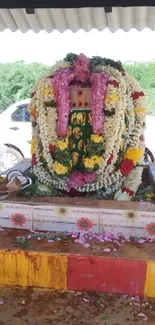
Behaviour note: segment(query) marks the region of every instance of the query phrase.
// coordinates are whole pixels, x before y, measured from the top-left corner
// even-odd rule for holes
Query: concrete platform
[[[18,250],[12,251],[4,250],[0,250],[0,285],[7,285],[28,287],[27,286],[48,288],[65,290],[90,291],[95,291],[107,293],[114,293],[152,297],[155,297],[155,261],[115,258],[108,258],[97,256],[83,256],[74,254],[55,254],[43,252],[24,251]]]
[[[24,201],[22,197],[17,197],[13,199],[0,202],[0,227],[25,229],[45,231],[64,231],[73,232],[87,231],[97,233],[103,233],[106,231],[110,231],[116,235],[120,232],[124,235],[140,237],[155,238],[155,205],[150,203],[127,202],[123,202],[99,200],[93,200],[82,198],[73,198],[51,197],[38,198],[32,201],[26,198]]]

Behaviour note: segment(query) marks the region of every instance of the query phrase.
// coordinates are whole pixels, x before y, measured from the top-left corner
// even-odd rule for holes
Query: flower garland
[[[141,180],[142,169],[141,165],[143,157],[145,144],[144,141],[144,125],[146,110],[146,106],[144,94],[137,81],[132,77],[126,75],[120,63],[98,57],[91,59],[86,58],[83,54],[79,56],[70,53],[65,60],[58,63],[43,76],[36,83],[29,108],[32,124],[33,134],[31,148],[33,170],[38,180],[48,185],[53,184],[56,188],[67,191],[71,188],[75,188],[79,191],[84,192],[89,192],[98,190],[102,188],[108,193],[115,193],[115,199],[129,199],[136,192]],[[69,89],[72,82],[81,84],[84,89],[88,84],[92,91],[92,104],[91,108],[92,132],[90,136],[85,142],[85,153],[82,164],[82,170],[75,170],[70,152],[70,130],[68,126],[70,114],[71,114]]]

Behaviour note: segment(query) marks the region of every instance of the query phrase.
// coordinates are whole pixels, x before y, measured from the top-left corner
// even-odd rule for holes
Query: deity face
[[[75,148],[75,145],[74,140],[70,140],[69,143],[69,148],[71,149]]]
[[[77,124],[84,125],[85,125],[86,121],[86,114],[81,112],[82,113],[78,113],[77,116]]]
[[[74,125],[78,124],[77,123],[77,113],[73,113],[71,119],[71,123]]]
[[[88,122],[91,126],[92,124],[92,116],[90,112],[88,115]]]
[[[71,137],[72,133],[72,127],[70,125],[68,128],[67,136],[70,137]]]
[[[78,148],[80,151],[83,147],[83,140],[80,140],[78,144]]]
[[[75,152],[74,153],[73,151],[72,156],[73,165],[76,165],[78,161],[79,157],[79,153]]]
[[[79,127],[76,127],[73,129],[73,133],[76,139],[78,139],[82,136],[82,132],[80,128]]]

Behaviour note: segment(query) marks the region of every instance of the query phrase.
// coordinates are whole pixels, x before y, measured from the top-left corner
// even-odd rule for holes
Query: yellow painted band
[[[146,277],[145,286],[144,295],[148,297],[155,297],[155,262],[151,261],[147,262],[147,268]]]
[[[12,285],[41,287],[57,289],[67,289],[67,267],[68,259],[67,255],[55,254],[41,252],[25,251],[14,251],[0,250],[0,285]]]

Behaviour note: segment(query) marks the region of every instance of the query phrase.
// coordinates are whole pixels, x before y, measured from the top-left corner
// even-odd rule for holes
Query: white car
[[[1,157],[0,168],[0,172],[12,167],[18,162],[19,162],[24,158],[30,158],[30,153],[31,133],[32,135],[30,118],[28,110],[28,106],[31,99],[28,99],[17,102],[9,107],[2,113],[0,115],[0,144],[6,146],[6,151],[3,155],[3,160]]]
[[[12,167],[17,163],[21,161],[24,157],[29,158],[31,157],[30,150],[30,146],[32,134],[30,118],[29,113],[27,109],[30,101],[30,99],[25,99],[14,104],[7,108],[4,112],[0,114],[0,173]],[[150,151],[147,148],[145,161],[149,160],[154,161],[154,158]],[[4,151],[4,143],[6,149]],[[147,141],[149,144],[151,142]]]

